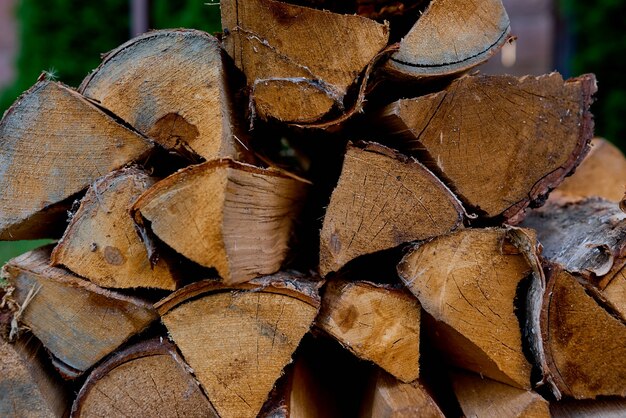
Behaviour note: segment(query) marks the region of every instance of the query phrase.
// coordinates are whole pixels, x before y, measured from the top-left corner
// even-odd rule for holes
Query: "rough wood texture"
[[[324,293],[321,312],[316,321],[317,326],[335,338],[345,347],[362,359],[370,360],[397,378],[405,382],[411,382],[419,377],[420,304],[407,290],[381,286],[366,282],[333,281],[327,285]]]
[[[204,281],[183,288],[159,303],[157,307],[171,336],[204,388],[213,405],[221,417],[256,417],[284,367],[291,361],[291,357],[303,336],[309,329],[319,309],[319,299],[315,282],[306,281],[301,277],[281,273],[276,275],[229,287],[216,282]]]
[[[200,388],[199,383],[194,379],[188,366],[182,361],[173,345],[162,338],[138,343],[116,354],[93,370],[83,385],[74,403],[72,410],[72,417],[110,417],[115,416],[138,417],[203,417],[220,418]]]
[[[44,361],[46,356],[40,343],[30,335],[24,335],[13,344],[0,340],[0,417],[47,418],[51,417],[58,418],[69,416],[70,406],[69,391],[64,386],[59,376],[52,373],[51,366]]]
[[[434,329],[433,341],[447,356],[447,360],[460,367],[520,388],[529,389],[531,368],[522,351],[522,336],[519,321],[515,313],[516,308],[514,303],[520,282],[529,276],[531,268],[525,258],[517,248],[508,242],[506,229],[466,229],[433,239],[411,249],[398,266],[398,273],[411,292],[417,296],[422,306],[434,319],[429,326]]]
[[[458,371],[453,374],[453,387],[464,414],[468,417],[489,417],[550,418],[549,403],[537,393],[520,389],[470,373]]]
[[[8,262],[2,270],[2,274],[14,288],[10,299],[20,308],[16,313],[18,322],[28,327],[32,332],[54,356],[56,361],[55,366],[69,379],[81,374],[118,347],[131,336],[141,331],[157,318],[157,314],[151,305],[133,297],[126,296],[105,290],[89,282],[85,281],[62,269],[49,266],[50,246],[29,252]]]
[[[320,238],[320,271],[322,275],[338,270],[348,262],[360,256],[395,247],[406,242],[430,238],[462,227],[463,209],[454,195],[427,169],[416,160],[374,143],[365,143],[358,145],[348,145],[341,175],[337,186],[333,192],[325,216]]]
[[[225,35],[224,46],[237,65],[246,75],[251,92],[251,106],[256,115],[264,119],[272,118],[283,122],[300,123],[316,122],[334,110],[341,110],[349,105],[344,100],[350,86],[356,83],[359,75],[369,62],[386,46],[388,39],[388,27],[366,18],[352,15],[342,15],[272,0],[229,0],[221,3],[222,23]]]
[[[21,96],[5,114],[0,124],[0,240],[32,239],[54,236],[66,217],[65,210],[56,210],[54,206],[84,189],[103,174],[121,167],[146,155],[153,145],[139,134],[121,125],[117,121],[71,89],[59,83],[41,80]]]
[[[175,290],[177,283],[172,266],[161,256],[153,267],[148,258],[147,251],[135,229],[135,224],[129,212],[131,206],[138,197],[156,182],[143,171],[132,168],[114,172],[98,180],[89,188],[63,237],[53,251],[51,257],[51,265],[63,265],[79,276],[86,278],[99,286],[113,288],[131,288],[142,287]]]
[[[586,153],[593,130],[593,122],[589,107],[596,88],[594,75],[587,75],[566,81],[557,73],[538,77],[488,76],[467,76],[454,81],[443,91],[412,99],[402,99],[387,106],[381,111],[383,128],[392,133],[400,149],[418,156],[456,192],[460,199],[480,215],[487,217],[503,217],[511,222],[520,221],[525,206],[540,204],[549,190],[557,186],[579,163]]]
[[[404,78],[408,77],[420,79],[446,76],[461,73],[485,61],[498,51],[509,38],[510,28],[509,18],[500,0],[433,0],[406,36],[401,40],[399,49],[390,59],[387,65],[389,71]]]
[[[626,324],[612,315],[597,302],[571,274],[557,268],[549,279],[545,297],[541,328],[549,368],[553,375],[557,386],[564,395],[580,399],[590,399],[603,395],[626,396],[626,343]]]
[[[626,323],[626,273],[623,267],[611,280],[602,292],[603,297],[606,299],[621,316]]]
[[[92,98],[139,130],[167,148],[186,154],[192,152],[206,159],[221,157],[243,158],[242,150],[234,135],[239,135],[228,83],[227,71],[219,41],[211,35],[198,30],[178,29],[153,31],[134,38],[107,54],[100,66],[85,79],[79,89],[85,96]]]
[[[226,283],[244,282],[254,277],[278,271],[287,253],[293,222],[303,202],[307,183],[295,177],[274,169],[263,169],[226,159],[211,161],[182,170],[157,183],[139,198],[132,209],[141,224],[144,217],[156,235],[179,253],[201,265],[215,268]]]
[[[553,418],[623,418],[626,414],[626,399],[615,397],[609,397],[596,400],[579,400],[567,399],[557,402],[550,403],[550,410]]]

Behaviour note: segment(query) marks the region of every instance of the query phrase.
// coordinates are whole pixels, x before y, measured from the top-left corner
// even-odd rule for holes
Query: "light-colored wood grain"
[[[601,293],[606,299],[621,316],[625,322],[626,320],[626,272],[623,267],[611,280]]]
[[[618,397],[606,397],[596,400],[583,400],[565,399],[558,402],[552,402],[550,405],[550,411],[553,418],[623,418],[626,414],[626,399]]]

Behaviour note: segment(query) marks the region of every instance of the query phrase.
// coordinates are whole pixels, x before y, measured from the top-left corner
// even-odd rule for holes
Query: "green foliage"
[[[32,241],[12,241],[0,242],[0,266],[4,265],[7,261],[23,253],[42,246],[49,244],[54,241],[50,240],[34,240]]]
[[[151,21],[152,27],[156,29],[171,28],[192,28],[202,30],[214,34],[221,31],[221,26],[219,1],[215,0],[198,0],[189,1],[153,0],[151,3]]]

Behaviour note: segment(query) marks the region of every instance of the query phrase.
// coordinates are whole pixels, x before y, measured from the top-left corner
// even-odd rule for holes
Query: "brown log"
[[[415,297],[405,290],[364,282],[333,281],[328,284],[324,292],[320,314],[315,324],[333,337],[358,357],[373,362],[397,378],[405,382],[411,382],[419,377],[420,306]]]
[[[73,90],[59,83],[41,80],[21,96],[5,114],[0,124],[0,217],[0,240],[32,239],[59,236],[65,226],[65,210],[55,206],[84,189],[105,173],[119,168],[146,155],[153,146],[145,137],[123,125]]]
[[[147,251],[135,229],[135,224],[129,212],[131,206],[138,197],[156,182],[140,169],[130,168],[114,172],[96,181],[88,190],[62,238],[53,251],[51,257],[51,265],[63,265],[76,274],[102,287],[117,288],[131,288],[142,287],[175,290],[178,285],[173,265],[161,256],[153,267],[148,258]]]
[[[626,272],[623,267],[612,279],[601,293],[608,303],[610,303],[615,311],[620,314],[622,318],[626,323]]]
[[[163,241],[184,256],[205,267],[214,267],[227,284],[243,282],[264,274],[272,274],[279,270],[286,255],[293,222],[303,202],[307,182],[284,172],[272,169],[263,169],[226,159],[211,161],[182,170],[157,183],[137,200],[132,210],[140,224],[147,220],[152,231]]]
[[[593,130],[593,122],[589,107],[596,88],[594,75],[587,75],[564,82],[558,72],[539,77],[487,76],[467,76],[453,82],[443,91],[412,99],[403,99],[389,105],[382,110],[382,121],[384,129],[392,133],[400,149],[417,156],[451,187],[465,204],[479,215],[490,218],[502,217],[512,223],[520,221],[525,207],[540,204],[549,190],[557,186],[579,163],[586,153]]]
[[[171,417],[175,416],[220,418],[200,388],[199,384],[193,377],[189,368],[182,360],[172,344],[162,338],[135,344],[116,354],[94,369],[83,385],[74,402],[72,409],[72,417],[106,417],[115,416],[138,417]]]
[[[583,400],[565,399],[558,402],[554,402],[550,404],[550,411],[553,418],[595,418],[599,417],[606,418],[621,418],[626,416],[626,399],[617,397],[607,397],[594,400]]]
[[[304,335],[309,329],[319,309],[319,297],[317,293],[317,283],[284,273],[280,273],[242,284],[230,286],[211,281],[205,281],[186,286],[157,304],[157,308],[169,333],[205,390],[213,405],[221,417],[254,417],[259,413],[271,390]]]
[[[76,378],[117,348],[130,337],[141,331],[158,317],[152,305],[134,297],[126,296],[106,290],[79,278],[65,270],[49,266],[50,247],[44,247],[27,253],[11,260],[3,267],[2,274],[13,288],[9,297],[15,308],[14,312],[16,324],[28,327],[50,352],[54,357],[55,365],[66,378]]]
[[[348,145],[342,172],[337,186],[333,192],[325,216],[320,239],[320,273],[324,275],[338,270],[348,262],[360,256],[395,247],[406,242],[430,238],[462,227],[463,208],[454,195],[427,169],[416,160],[374,143],[362,143],[357,145]]]
[[[186,29],[152,31],[132,39],[107,54],[100,66],[83,81],[79,89],[84,95],[93,99],[165,147],[185,154],[194,153],[206,159],[221,157],[231,157],[237,159],[246,159],[245,148],[238,140],[245,140],[238,127],[227,68],[219,42],[216,38],[202,31]]]

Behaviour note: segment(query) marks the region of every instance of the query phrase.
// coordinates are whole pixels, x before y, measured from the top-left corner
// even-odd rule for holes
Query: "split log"
[[[555,267],[548,282],[544,304],[541,327],[545,351],[547,356],[549,369],[559,390],[565,395],[579,399],[592,399],[598,396],[626,396],[626,343],[626,323],[615,317],[593,298],[577,280],[570,273]]]
[[[391,73],[401,78],[426,79],[460,74],[484,62],[497,52],[509,38],[510,22],[501,0],[433,0],[412,28],[399,44],[399,49],[389,60],[387,68]]]
[[[244,150],[237,139],[245,139],[239,130],[229,83],[228,71],[219,41],[205,32],[187,29],[152,31],[132,39],[107,54],[100,66],[83,81],[79,89],[82,94],[96,101],[168,149],[176,150],[184,155],[196,154],[206,159],[220,157],[245,158]]]
[[[65,226],[65,208],[56,209],[55,205],[71,197],[87,187],[103,174],[142,158],[151,150],[152,144],[144,137],[123,125],[82,96],[64,85],[46,80],[41,80],[19,98],[5,114],[0,124],[0,208],[0,240],[32,239],[59,236]]]
[[[609,397],[595,400],[579,400],[567,399],[557,402],[550,403],[550,410],[553,418],[595,418],[599,417],[606,418],[621,418],[626,416],[626,399],[617,397]]]
[[[23,335],[13,344],[0,340],[0,403],[0,417],[22,417],[26,418],[47,417],[63,418],[69,416],[70,408],[69,390],[65,387],[59,376],[55,376],[50,364],[46,362],[46,356],[40,342],[30,335]]]
[[[182,170],[157,183],[139,198],[132,209],[140,226],[147,219],[152,231],[163,241],[179,253],[202,266],[215,268],[226,283],[243,282],[260,275],[278,272],[287,252],[293,224],[303,202],[307,182],[284,172],[272,169],[263,169],[226,159],[211,161]]]
[[[102,287],[117,288],[130,288],[143,287],[176,290],[177,282],[172,265],[161,256],[153,267],[148,258],[147,251],[135,229],[135,224],[129,212],[131,206],[139,196],[155,183],[155,179],[151,178],[145,172],[134,168],[114,172],[96,181],[88,190],[62,238],[53,251],[51,257],[51,265],[63,265],[76,274]]]
[[[393,135],[399,149],[418,156],[423,161],[456,192],[460,199],[480,215],[489,218],[502,217],[510,223],[518,222],[523,215],[523,209],[529,205],[540,205],[548,192],[559,184],[579,163],[586,154],[593,130],[593,122],[589,107],[596,88],[594,75],[587,75],[566,81],[557,73],[538,77],[488,76],[469,76],[456,80],[444,91],[412,99],[403,99],[386,106],[381,113],[383,128]]]
[[[28,327],[52,354],[55,366],[65,378],[76,378],[117,348],[130,337],[141,331],[156,319],[157,315],[152,305],[135,298],[105,290],[62,269],[49,266],[50,246],[29,252],[10,261],[3,267],[2,274],[13,288],[10,299],[15,306],[15,321]]]
[[[337,14],[272,0],[229,0],[221,3],[222,23],[225,35],[224,42],[225,49],[233,58],[237,67],[245,73],[250,91],[251,108],[257,117],[291,123],[312,123],[320,120],[333,111],[341,110],[349,105],[345,101],[349,88],[356,83],[359,75],[364,69],[388,43],[388,26],[360,16]]]
[[[324,294],[320,314],[315,324],[333,337],[358,357],[373,362],[397,378],[405,382],[411,382],[419,377],[420,306],[415,297],[405,290],[393,288],[366,282],[333,281],[327,284]]]
[[[445,185],[416,160],[374,143],[363,143],[356,145],[349,144],[347,150],[341,175],[337,186],[333,192],[325,215],[320,240],[320,271],[322,275],[338,270],[350,261],[360,256],[395,247],[403,243],[430,238],[462,227],[464,211],[460,203]]]
[[[433,318],[424,325],[431,329],[433,343],[445,353],[448,361],[462,368],[479,373],[498,381],[524,389],[529,389],[531,367],[522,350],[522,335],[515,302],[520,287],[531,272],[531,267],[520,250],[509,242],[507,229],[465,229],[414,246],[398,266],[398,273],[411,292],[416,295],[425,311]]]
[[[453,373],[453,386],[459,402],[466,417],[501,417],[550,418],[549,403],[537,393],[520,389],[466,372],[459,371]]]
[[[298,276],[280,273],[243,284],[230,286],[210,281],[197,282],[181,289],[157,304],[157,308],[169,333],[204,388],[213,405],[221,417],[255,417],[260,411],[272,388],[304,335],[309,329],[319,309],[319,297],[317,293],[317,283]]]
[[[196,417],[219,417],[191,374],[189,368],[182,360],[171,343],[164,340],[156,339],[135,344],[118,353],[94,369],[83,385],[72,407],[72,417],[101,417],[116,416],[139,417],[171,417],[175,416]]]
[[[626,322],[626,273],[623,267],[612,279],[601,293],[604,298],[612,305],[613,309],[621,315],[622,319]]]

